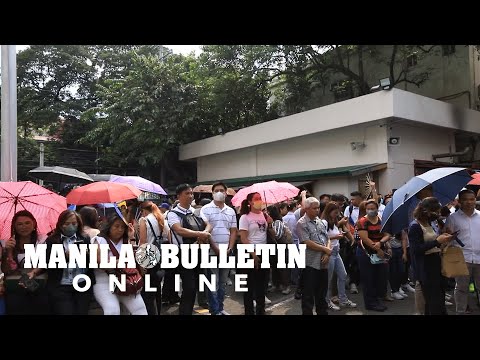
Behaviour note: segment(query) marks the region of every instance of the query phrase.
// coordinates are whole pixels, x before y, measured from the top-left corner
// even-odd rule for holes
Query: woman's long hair
[[[438,212],[441,208],[441,206],[437,198],[433,197],[427,197],[420,202],[415,209],[413,213],[414,218],[421,221],[430,222],[429,220],[429,216],[428,216],[430,212]]]
[[[246,196],[248,197],[242,201],[240,209],[240,215],[248,215],[251,209],[250,208],[249,202],[252,201],[253,198],[255,194],[257,194],[261,195],[257,192],[253,192],[255,193],[250,193]]]
[[[153,214],[158,223],[159,228],[160,230],[160,234],[163,233],[164,225],[164,217],[163,215],[156,204],[150,201],[146,201],[141,204],[141,209]]]
[[[73,214],[76,218],[78,226],[77,229],[77,233],[76,231],[77,236],[81,236],[82,233],[83,235],[83,222],[79,214],[75,211],[69,210],[65,210],[60,214],[57,222],[56,227],[49,235],[53,242],[60,242],[61,237],[62,233],[62,227],[68,218]]]
[[[30,243],[35,244],[38,238],[37,226],[37,222],[33,214],[26,210],[22,210],[15,213],[15,214],[12,219],[11,226],[11,235],[13,236],[16,232],[15,228],[15,224],[18,218],[21,217],[27,217],[32,220],[34,224],[34,228],[32,234],[31,232],[31,236]]]
[[[121,218],[116,214],[112,214],[102,228],[99,234],[99,236],[104,238],[107,239],[111,239],[110,236],[110,232],[111,228],[115,222],[115,221],[119,220],[121,223],[125,225],[125,228],[124,233],[122,238],[123,242],[123,243],[127,243],[129,239],[128,238],[128,227],[125,223],[123,219]]]
[[[79,213],[82,219],[84,226],[88,226],[93,229],[98,229],[98,213],[96,209],[92,207],[87,206],[83,206]]]
[[[366,216],[366,209],[367,201],[362,201],[359,206],[359,213],[357,222],[357,224],[359,220],[360,222],[360,219]]]
[[[327,221],[328,225],[328,229],[332,230],[337,223],[337,218],[332,218],[330,215],[331,212],[335,210],[339,210],[338,206],[335,202],[331,201],[332,202],[327,203],[325,208],[322,213],[320,218]]]

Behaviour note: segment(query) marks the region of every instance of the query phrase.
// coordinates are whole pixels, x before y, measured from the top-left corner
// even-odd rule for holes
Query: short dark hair
[[[279,209],[282,209],[286,207],[288,208],[288,204],[285,202],[281,202],[279,205]]]
[[[379,206],[379,205],[376,200],[372,199],[368,200],[367,200],[365,204],[365,208],[366,207],[371,204],[374,204],[378,210]]]
[[[222,186],[226,192],[228,188],[227,187],[223,182],[219,181],[215,182],[212,186],[212,192],[213,192],[216,186]]]
[[[319,200],[321,201],[323,198],[328,197],[330,200],[331,196],[330,194],[324,194],[320,195]]]
[[[345,199],[344,195],[337,193],[335,193],[331,195],[331,201],[336,201],[334,202],[341,201],[345,201]]]
[[[361,192],[357,191],[354,191],[349,195],[353,197],[358,196],[362,198],[363,198],[363,196]]]
[[[192,187],[187,183],[184,183],[179,185],[176,188],[176,194],[177,196],[183,192],[184,191]]]
[[[476,197],[475,193],[473,193],[475,192],[469,189],[465,189],[461,191],[460,191],[458,195],[458,196],[459,201],[465,194],[470,194],[474,196],[475,197]]]
[[[275,221],[279,220],[282,221],[282,218],[277,207],[275,205],[271,205],[267,207],[268,214],[269,214],[271,218]]]
[[[200,206],[204,206],[210,203],[211,201],[211,199],[207,198],[202,198],[199,203]]]
[[[293,202],[289,203],[287,206],[288,211],[291,211],[295,209],[297,204],[294,200]]]

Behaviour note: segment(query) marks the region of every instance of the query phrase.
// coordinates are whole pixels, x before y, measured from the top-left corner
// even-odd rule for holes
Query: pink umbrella
[[[66,199],[30,181],[22,182],[0,182],[0,239],[8,239],[11,235],[11,221],[15,213],[22,210],[27,210],[32,213],[37,222],[37,229],[40,234],[46,234],[55,228],[58,220],[59,214],[67,208]]]
[[[257,183],[245,188],[239,190],[236,194],[232,199],[232,204],[235,206],[240,206],[242,201],[246,198],[249,193],[258,192],[261,196],[263,201],[267,204],[273,204],[288,200],[292,198],[297,196],[300,190],[296,187],[287,182],[283,182],[269,181],[270,182]]]
[[[141,194],[141,191],[129,184],[123,184],[104,181],[100,181],[79,187],[73,190],[68,194],[66,199],[68,204],[82,205],[86,205],[104,203],[111,203],[136,198]]]

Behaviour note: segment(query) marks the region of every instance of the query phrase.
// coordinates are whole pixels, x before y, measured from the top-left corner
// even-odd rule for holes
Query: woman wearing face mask
[[[356,227],[360,241],[356,254],[358,263],[360,270],[360,277],[364,289],[363,293],[365,306],[367,310],[383,312],[388,308],[379,299],[384,297],[386,293],[388,276],[387,269],[388,263],[375,264],[371,264],[369,255],[376,254],[381,258],[385,258],[385,244],[390,238],[390,234],[381,232],[382,225],[378,213],[378,205],[376,200],[371,199],[366,202],[365,206],[367,215],[358,220]]]
[[[414,219],[409,227],[408,234],[413,268],[415,272],[415,278],[419,281],[425,302],[425,315],[447,315],[445,304],[445,295],[444,282],[441,271],[441,251],[440,246],[452,240],[453,235],[445,233],[440,235],[436,233],[431,224],[439,218],[441,206],[437,199],[433,197],[427,197],[420,202],[414,211]]]
[[[73,279],[78,275],[85,274],[92,280],[92,286],[95,282],[92,270],[87,268],[67,268],[66,269],[52,268],[47,269],[48,276],[47,285],[47,290],[52,313],[56,315],[87,315],[92,295],[92,288],[84,292],[80,292],[74,289],[73,285]],[[66,261],[68,265],[69,246],[85,244],[90,244],[90,238],[83,233],[83,225],[80,215],[74,211],[66,210],[60,214],[56,227],[46,240],[47,248],[47,264],[49,263],[53,244],[62,244],[64,249]],[[80,288],[84,287],[85,280],[77,282]],[[89,254],[87,251],[86,260],[87,267],[89,263]]]
[[[273,238],[275,236],[275,232],[272,227],[273,219],[269,216],[262,213],[263,202],[260,193],[250,193],[245,200],[242,201],[240,212],[241,216],[239,222],[239,231],[242,244],[267,244],[267,232],[268,230]],[[254,251],[250,255],[254,260],[255,268],[244,270],[248,276],[247,281],[248,292],[244,292],[244,299],[245,315],[265,315],[265,285],[268,280],[270,269],[260,267],[261,259]],[[254,297],[256,302],[256,307],[254,313]]]

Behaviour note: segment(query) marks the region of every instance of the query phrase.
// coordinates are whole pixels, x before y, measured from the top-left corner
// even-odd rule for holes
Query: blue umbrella
[[[468,170],[464,168],[445,167],[431,170],[421,175],[412,178],[404,185],[395,192],[391,200],[385,208],[382,218],[382,230],[390,233],[395,234],[408,227],[409,223],[412,219],[412,213],[416,206],[420,200],[416,196],[420,191],[430,185],[432,186],[433,194],[440,202],[445,205],[453,199],[472,178]]]

